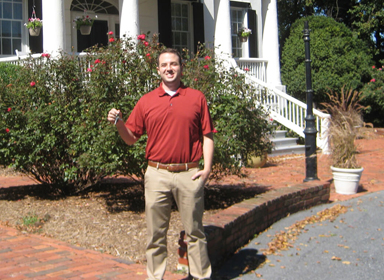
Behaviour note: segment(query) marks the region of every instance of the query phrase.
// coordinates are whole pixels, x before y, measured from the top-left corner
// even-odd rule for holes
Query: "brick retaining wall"
[[[330,182],[312,181],[288,187],[272,190],[252,198],[233,205],[203,220],[208,243],[208,249],[211,262],[213,266],[216,266],[237,250],[246,244],[252,239],[254,235],[263,231],[279,220],[290,214],[319,204],[328,202],[330,195]],[[179,262],[178,269],[188,271],[188,266],[187,245],[184,239],[184,232],[181,232],[179,242]]]

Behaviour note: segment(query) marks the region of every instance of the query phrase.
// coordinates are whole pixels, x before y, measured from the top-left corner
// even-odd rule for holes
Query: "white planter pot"
[[[80,26],[80,31],[81,35],[90,35],[92,28],[92,26],[84,25],[82,26]]]
[[[333,179],[336,192],[336,193],[349,195],[352,194],[356,194],[358,189],[360,178],[364,168],[354,169],[337,168],[332,166],[331,165],[331,169],[333,174]]]
[[[29,28],[29,32],[30,36],[39,36],[41,28],[42,27],[35,27],[37,28],[32,29],[34,28]]]

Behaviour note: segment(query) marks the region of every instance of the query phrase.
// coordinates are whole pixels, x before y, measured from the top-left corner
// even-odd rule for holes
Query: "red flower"
[[[9,133],[10,129],[9,131],[9,128],[7,128],[5,129],[6,133]]]
[[[142,35],[138,35],[137,38],[139,40],[145,40],[146,36],[145,34],[140,34]]]
[[[209,69],[209,66],[207,65],[202,66],[206,69]]]
[[[218,133],[218,132],[215,128],[211,131],[214,133]]]
[[[150,57],[150,53],[147,53],[146,56],[149,57]]]
[[[43,57],[50,58],[50,54],[46,53],[42,53],[41,57],[42,56]]]
[[[205,60],[210,60],[211,58],[211,57],[207,55],[206,57],[205,55]]]
[[[372,69],[375,69],[375,66],[372,66]]]
[[[195,77],[194,81],[198,81],[197,77],[196,79]]]
[[[126,60],[122,60],[122,63],[125,64],[126,62]]]
[[[31,87],[34,87],[36,84],[33,80],[30,84]]]
[[[109,30],[108,35],[113,35],[114,34],[111,30],[110,32]]]
[[[370,82],[375,82],[376,80],[375,79],[371,79]]]
[[[95,64],[97,64],[101,62],[100,59],[96,59],[94,63]]]
[[[144,45],[147,46],[150,44],[146,41],[144,41]]]
[[[109,39],[109,43],[110,41],[111,43],[115,41],[115,39],[113,37]]]
[[[90,68],[87,69],[88,72],[92,72],[93,70]]]
[[[244,71],[249,71],[251,69],[247,68],[244,68]]]
[[[12,110],[10,107],[6,110],[9,112]]]

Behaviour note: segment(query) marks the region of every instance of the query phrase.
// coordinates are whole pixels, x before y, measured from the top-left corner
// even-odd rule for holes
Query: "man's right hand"
[[[116,121],[117,115],[122,121],[122,113],[118,110],[114,108],[109,111],[107,119],[110,123],[115,124],[115,119]]]

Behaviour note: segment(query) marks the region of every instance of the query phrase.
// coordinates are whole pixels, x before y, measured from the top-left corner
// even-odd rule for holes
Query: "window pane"
[[[21,22],[16,21],[12,21],[12,37],[19,37],[20,39],[21,35]]]
[[[13,50],[17,50],[15,49],[21,50],[21,39],[13,39]],[[15,54],[14,51],[13,54]]]
[[[13,7],[13,19],[22,19],[22,5],[20,4],[14,4]]]
[[[11,19],[12,17],[12,4],[10,3],[3,3],[3,18]]]
[[[182,17],[188,17],[188,6],[184,4],[184,5],[181,6],[182,10],[182,14],[181,12]]]
[[[2,47],[3,51],[2,54],[12,54],[11,43],[11,39],[2,39]]]
[[[183,46],[187,46],[188,44],[188,38],[187,33],[181,33],[181,45]]]
[[[181,24],[182,22],[181,27],[181,29],[180,30],[184,31],[188,31],[188,20],[187,18],[183,18]]]
[[[10,37],[11,35],[11,21],[2,21],[2,27],[1,36],[4,37]]]

